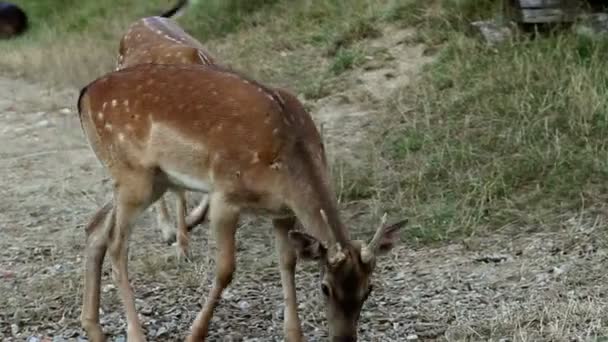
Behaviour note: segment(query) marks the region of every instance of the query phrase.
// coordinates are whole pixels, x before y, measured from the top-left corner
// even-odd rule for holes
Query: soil
[[[380,261],[374,278],[375,290],[365,305],[359,326],[360,341],[480,341],[585,341],[608,335],[606,266],[608,249],[602,236],[603,222],[587,222],[584,218],[572,217],[554,232],[537,232],[522,228],[438,246],[416,246],[404,243]],[[15,79],[0,78],[0,340],[5,341],[82,341],[87,339],[79,324],[82,289],[82,263],[85,223],[111,194],[108,178],[86,143],[75,110],[77,89],[57,90]],[[151,209],[137,223],[131,238],[130,275],[141,319],[150,341],[173,341],[183,339],[205,299],[212,281],[214,243],[205,224],[192,232],[193,263],[176,261],[176,248],[163,243]],[[272,235],[268,220],[261,218],[245,218],[238,233],[238,261],[235,279],[226,292],[214,316],[209,341],[282,341],[282,296]],[[400,29],[373,42],[386,47],[392,57],[353,76],[357,85],[344,93],[320,100],[314,106],[315,119],[326,124],[335,154],[347,139],[359,139],[357,133],[374,114],[373,103],[356,101],[362,91],[379,102],[395,85],[410,81],[430,57],[424,56],[422,46],[410,44],[406,38],[412,32]],[[300,264],[296,273],[301,315],[307,341],[323,341],[326,331],[315,264]],[[106,260],[102,282],[102,326],[111,341],[125,341],[125,317]],[[355,214],[361,209],[354,204],[345,208],[344,220],[353,227],[355,237],[368,238],[375,223],[366,217]]]

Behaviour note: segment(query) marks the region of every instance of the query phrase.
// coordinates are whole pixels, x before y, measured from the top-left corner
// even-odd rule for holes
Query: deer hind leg
[[[274,219],[273,222],[276,244],[279,260],[280,274],[285,304],[284,321],[284,328],[285,340],[291,342],[299,342],[303,340],[300,320],[297,311],[297,300],[295,282],[296,254],[288,240],[288,233],[294,226],[296,221],[295,218],[286,218],[284,219]]]
[[[189,233],[186,221],[186,199],[185,192],[180,190],[174,190],[177,197],[176,202],[177,224],[177,254],[178,260],[190,260],[190,254],[188,249],[189,241]]]
[[[157,224],[161,232],[162,237],[165,242],[170,245],[176,241],[176,231],[175,227],[171,221],[170,216],[164,196],[160,196],[162,197],[156,202],[155,208],[157,215]]]
[[[236,264],[235,249],[235,235],[238,224],[239,214],[239,209],[226,202],[221,194],[212,194],[210,202],[210,224],[216,240],[216,260],[215,282],[202,309],[197,316],[193,324],[191,333],[186,340],[190,342],[204,341],[206,337],[211,319],[215,308],[220,300],[222,291],[231,283]]]
[[[202,198],[199,204],[190,214],[186,219],[186,223],[188,231],[191,231],[195,227],[203,222],[207,216],[209,207],[209,195],[205,194]]]
[[[155,188],[154,176],[146,170],[141,170],[128,175],[122,174],[115,188],[115,223],[114,228],[111,232],[109,251],[112,263],[112,275],[125,309],[127,321],[127,341],[146,341],[137,315],[133,292],[130,285],[128,274],[128,242],[133,222],[144,210],[164,193],[165,188]]]
[[[97,342],[106,340],[99,322],[100,290],[101,275],[103,262],[108,246],[109,233],[114,225],[115,216],[112,201],[110,201],[97,211],[87,226],[86,231],[85,263],[84,268],[84,283],[83,298],[81,314],[81,325],[86,332],[89,340]]]

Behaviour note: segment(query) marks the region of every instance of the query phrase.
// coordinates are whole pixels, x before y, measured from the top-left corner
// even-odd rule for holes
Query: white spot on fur
[[[274,130],[273,128],[272,134],[274,135],[278,135],[279,131],[278,127],[277,129],[276,127]]]
[[[116,107],[117,105],[117,100],[115,99],[114,98],[111,102],[112,107]]]
[[[213,92],[212,90],[212,95],[217,96],[218,94],[218,92],[214,90]]]
[[[250,163],[254,164],[258,163],[260,161],[259,154],[258,152],[254,152],[253,155],[252,162]]]
[[[279,93],[275,91],[274,93],[276,97],[283,106],[285,105],[285,101],[284,100]]]
[[[133,126],[129,124],[126,124],[125,126],[125,130],[129,131],[129,132],[133,131]]]
[[[120,142],[124,142],[125,137],[123,133],[119,133],[118,135],[118,139]]]
[[[104,126],[105,129],[109,132],[113,131],[112,130],[112,125],[110,123],[106,123]]]
[[[277,161],[276,161],[274,162],[270,165],[271,170],[272,169],[275,170],[279,170],[281,167],[281,163]]]
[[[102,110],[105,110],[107,106],[107,102],[103,102],[102,106]]]
[[[104,116],[103,112],[98,112],[97,116],[99,120],[103,120]]]

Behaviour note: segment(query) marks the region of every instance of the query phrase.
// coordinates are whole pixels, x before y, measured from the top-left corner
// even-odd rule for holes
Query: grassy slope
[[[396,198],[395,207],[404,208],[419,220],[418,236],[426,240],[473,234],[508,226],[527,229],[560,228],[560,223],[576,215],[583,215],[591,219],[602,212],[605,203],[607,167],[605,138],[608,131],[608,61],[605,57],[608,47],[606,38],[589,39],[567,32],[530,39],[522,36],[496,49],[489,48],[475,38],[467,35],[467,23],[485,13],[489,16],[493,9],[490,2],[452,1],[444,0],[425,5],[410,6],[407,19],[419,26],[422,39],[431,42],[446,41],[437,62],[427,69],[423,79],[412,89],[405,89],[394,99],[392,124],[386,135],[383,152],[393,169],[393,175],[384,179],[388,198]]]
[[[340,75],[360,63],[366,47],[357,41],[377,35],[377,28],[390,21],[404,26],[413,25],[419,28],[419,39],[432,46],[442,46],[437,62],[430,66],[416,86],[400,89],[390,103],[385,103],[387,115],[371,130],[379,140],[361,146],[369,169],[346,170],[347,200],[375,198],[394,211],[412,217],[410,236],[427,242],[494,230],[508,225],[537,228],[558,226],[560,221],[578,213],[592,214],[604,204],[606,165],[604,137],[608,126],[607,109],[608,60],[602,57],[608,48],[604,40],[584,39],[568,33],[531,40],[520,38],[497,49],[489,49],[469,34],[468,21],[496,14],[496,3],[488,0],[441,0],[427,1],[353,0],[267,1],[248,2],[246,1],[201,1],[178,21],[225,61],[265,81],[290,88],[311,98],[321,96],[340,86]],[[75,1],[48,1],[23,1],[35,20],[45,18],[28,37],[5,44],[9,53],[0,54],[0,66],[25,75],[78,86],[112,67],[118,39],[128,22],[170,6],[170,1],[117,1],[113,12],[104,0],[74,7]],[[49,11],[51,3],[59,7],[56,12]]]

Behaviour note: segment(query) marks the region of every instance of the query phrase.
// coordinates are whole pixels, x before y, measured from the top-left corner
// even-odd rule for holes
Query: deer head
[[[389,252],[395,245],[399,238],[399,229],[406,224],[407,219],[390,225],[386,225],[386,215],[384,215],[381,223],[370,242],[366,244],[358,239],[343,246],[339,243],[328,246],[311,235],[298,231],[290,231],[290,241],[301,259],[316,261],[320,266],[320,290],[324,302],[330,337],[331,341],[357,341],[357,326],[362,306],[372,291],[371,277],[376,265],[376,258]],[[324,218],[325,214],[321,212]]]

